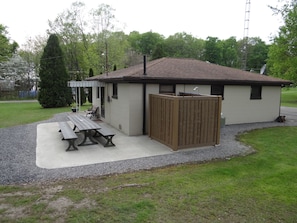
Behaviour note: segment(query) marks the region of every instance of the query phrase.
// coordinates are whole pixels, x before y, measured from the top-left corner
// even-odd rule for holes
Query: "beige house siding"
[[[279,116],[280,112],[280,102],[281,88],[278,86],[262,86],[262,99],[256,100],[250,100],[251,86],[224,86],[224,99],[222,102],[222,112],[226,119],[226,124],[238,124],[245,123],[262,122],[273,121]]]
[[[133,87],[130,86],[130,84],[118,84],[118,98],[112,98],[113,84],[105,84],[105,117],[101,117],[102,120],[107,123],[119,130],[128,135],[140,135],[142,132],[142,84],[133,84]],[[96,100],[98,107],[101,100]]]
[[[246,86],[226,85],[224,88],[224,100],[222,100],[222,112],[226,120],[225,125],[234,124],[260,122],[274,121],[279,116],[281,87],[277,86],[262,86],[262,99],[258,100],[250,100],[251,86]],[[112,84],[105,84],[105,118],[101,118],[104,122],[108,123],[117,129],[130,136],[143,134],[143,84],[129,83],[118,83],[118,99],[112,98]],[[211,85],[190,85],[176,84],[176,93],[183,92],[191,93],[210,94]],[[159,94],[159,84],[146,84],[146,132],[148,132],[149,116],[149,94]],[[96,98],[95,90],[93,88],[93,99],[96,105],[100,106],[100,99]],[[198,90],[194,91],[194,87],[198,87]],[[107,101],[108,95],[111,100]]]
[[[99,98],[97,97],[98,93],[97,92],[99,89],[99,87],[92,87],[92,104],[95,106],[100,106],[100,97],[102,96],[99,96]]]

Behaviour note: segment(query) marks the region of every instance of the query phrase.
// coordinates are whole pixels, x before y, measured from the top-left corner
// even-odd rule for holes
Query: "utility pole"
[[[250,6],[251,2],[250,0],[246,0],[245,10],[244,27],[243,41],[242,52],[242,64],[241,68],[242,70],[246,70],[247,69],[247,65],[248,43],[249,24],[250,18]]]

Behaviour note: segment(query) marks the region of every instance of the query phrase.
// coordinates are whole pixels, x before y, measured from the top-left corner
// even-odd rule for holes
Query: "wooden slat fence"
[[[221,96],[181,96],[159,95],[150,95],[150,121],[149,136],[154,139],[166,145],[175,150],[186,148],[206,146],[219,144],[220,140],[220,132]]]

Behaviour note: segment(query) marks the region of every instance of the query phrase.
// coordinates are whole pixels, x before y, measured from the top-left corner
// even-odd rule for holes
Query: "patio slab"
[[[77,151],[65,151],[68,146],[68,141],[62,140],[62,135],[59,131],[59,127],[58,122],[54,122],[50,123],[44,123],[37,125],[36,159],[36,165],[41,168],[52,169],[88,165],[101,163],[147,157],[169,154],[174,152],[172,149],[156,141],[151,139],[147,136],[127,136],[115,129],[112,129],[116,134],[113,139],[115,147],[105,147],[100,143],[94,145],[78,146],[79,150]],[[78,137],[77,144],[82,141],[82,134],[78,132]],[[108,125],[104,123],[100,123],[100,125]],[[68,125],[73,125],[70,121]]]

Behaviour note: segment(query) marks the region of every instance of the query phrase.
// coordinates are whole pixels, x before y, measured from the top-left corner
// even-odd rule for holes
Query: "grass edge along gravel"
[[[297,127],[275,127],[260,130],[255,130],[241,134],[238,138],[244,143],[252,146],[257,152],[252,155],[233,158],[227,161],[217,161],[201,164],[192,164],[180,165],[138,172],[107,176],[83,178],[44,183],[39,183],[24,185],[0,186],[0,222],[53,222],[57,221],[68,222],[294,222],[297,218],[297,195],[297,161],[296,140]]]
[[[42,108],[38,102],[21,102],[19,103],[0,103],[0,128],[4,128],[9,127],[26,124],[32,123],[40,121],[46,120],[54,116],[55,114],[65,112],[71,112],[71,107],[51,108]],[[81,111],[84,111],[91,107],[91,103],[87,103],[81,106]]]

